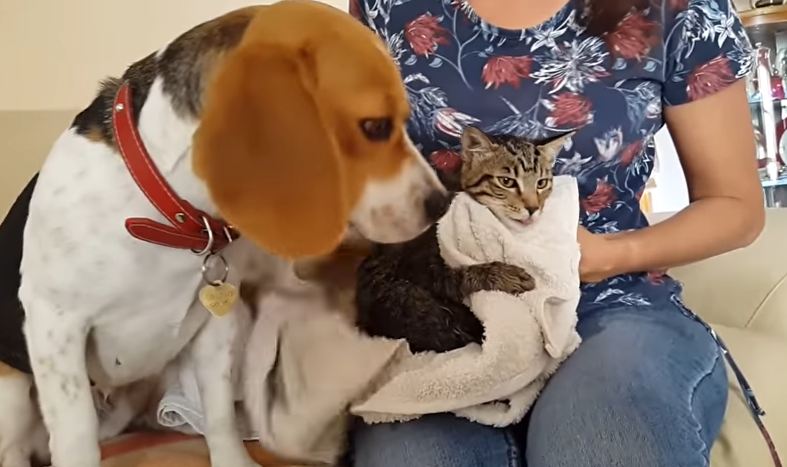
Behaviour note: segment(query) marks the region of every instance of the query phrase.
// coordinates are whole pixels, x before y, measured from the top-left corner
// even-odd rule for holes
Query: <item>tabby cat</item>
[[[513,265],[495,262],[453,269],[447,266],[441,257],[436,236],[436,225],[411,242],[394,245],[381,245],[359,266],[357,291],[358,327],[368,335],[405,339],[413,352],[432,351],[443,352],[482,342],[484,331],[481,322],[463,302],[473,292],[495,290],[517,295],[534,289],[535,281],[525,270]],[[552,168],[556,157],[571,134],[538,146],[519,137],[488,135],[476,128],[468,127],[462,135],[460,185],[462,190],[487,207],[509,228],[515,229],[536,219],[552,189]]]

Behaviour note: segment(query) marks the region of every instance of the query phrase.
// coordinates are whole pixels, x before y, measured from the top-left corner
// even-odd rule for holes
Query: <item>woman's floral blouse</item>
[[[556,163],[556,173],[576,176],[580,187],[581,223],[593,232],[613,232],[644,227],[646,223],[638,203],[654,164],[653,136],[664,124],[663,107],[684,104],[715,93],[749,73],[753,62],[750,44],[730,0],[652,0],[649,9],[631,12],[610,32],[600,37],[588,34],[583,26],[584,0],[570,0],[555,16],[539,26],[522,30],[502,30],[481,20],[465,0],[351,0],[351,12],[381,36],[400,69],[411,102],[412,116],[409,127],[410,136],[438,171],[453,171],[458,165],[457,150],[462,127],[473,124],[488,132],[523,136],[541,141],[578,129],[570,147],[566,147]],[[602,283],[583,286],[582,310],[604,307],[651,304],[680,293],[679,284],[661,271],[615,277]]]

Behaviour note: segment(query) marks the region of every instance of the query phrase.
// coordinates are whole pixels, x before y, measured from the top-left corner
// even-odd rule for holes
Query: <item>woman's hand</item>
[[[616,236],[609,234],[595,234],[580,225],[577,238],[580,246],[581,258],[579,270],[581,283],[596,283],[613,276],[622,273],[622,265],[625,254],[625,245],[616,240]]]

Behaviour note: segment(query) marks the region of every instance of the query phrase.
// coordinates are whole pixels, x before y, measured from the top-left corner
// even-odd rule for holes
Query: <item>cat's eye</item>
[[[388,118],[372,118],[368,119],[364,119],[360,121],[360,127],[365,136],[371,141],[379,142],[388,140],[391,136],[393,129],[392,119]]]
[[[502,176],[497,178],[499,184],[505,188],[506,188],[510,189],[515,187],[517,182],[513,179],[509,177],[504,177]]]
[[[536,188],[540,190],[546,189],[549,185],[550,181],[548,178],[542,178],[538,180],[536,184]]]

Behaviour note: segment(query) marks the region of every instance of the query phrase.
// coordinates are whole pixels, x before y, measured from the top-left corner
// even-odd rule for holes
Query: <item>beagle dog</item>
[[[170,361],[186,356],[195,364],[206,418],[206,439],[214,467],[247,467],[255,465],[243,447],[235,422],[233,368],[238,357],[233,350],[237,335],[244,331],[248,309],[233,291],[243,281],[263,273],[273,258],[310,258],[328,254],[338,246],[349,228],[374,242],[402,242],[421,234],[441,214],[446,202],[446,191],[405,134],[409,105],[398,71],[377,37],[345,12],[307,0],[285,0],[280,3],[237,10],[191,29],[157,52],[131,65],[120,79],[105,80],[96,98],[57,139],[38,176],[24,228],[18,296],[25,314],[24,333],[54,467],[98,467],[100,428],[91,387],[122,388],[161,374]],[[21,374],[0,369],[0,418],[32,420],[37,415],[29,384],[10,384]],[[0,424],[0,466],[29,467],[25,433],[30,424]]]

